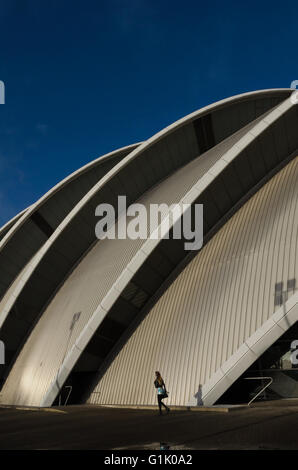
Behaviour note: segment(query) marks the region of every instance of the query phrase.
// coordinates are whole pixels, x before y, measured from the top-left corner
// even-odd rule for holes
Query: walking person
[[[159,371],[156,371],[155,374],[156,378],[154,382],[154,385],[157,390],[157,394],[159,410],[159,414],[162,415],[162,406],[165,407],[167,413],[169,413],[171,409],[162,402],[163,399],[168,397],[168,395],[165,384],[163,380]]]

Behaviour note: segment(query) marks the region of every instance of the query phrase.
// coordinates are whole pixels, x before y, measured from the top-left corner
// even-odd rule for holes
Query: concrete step
[[[241,405],[224,405],[202,406],[181,406],[169,405],[171,411],[182,411],[203,412],[216,412],[223,413],[241,409],[246,409],[248,406],[245,404]],[[153,410],[157,411],[158,409],[157,405],[125,405],[108,404],[104,405],[90,405],[92,406],[108,408],[125,409]]]

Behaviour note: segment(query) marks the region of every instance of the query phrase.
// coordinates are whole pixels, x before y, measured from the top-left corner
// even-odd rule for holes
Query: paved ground
[[[47,411],[0,408],[0,449],[106,449],[160,449],[160,442],[168,443],[171,449],[298,449],[298,400],[288,400],[280,402],[273,402],[265,404],[257,404],[248,409],[235,410],[227,413],[209,412],[173,411],[169,414],[161,417],[154,410],[136,410],[105,408],[90,406],[71,406]]]

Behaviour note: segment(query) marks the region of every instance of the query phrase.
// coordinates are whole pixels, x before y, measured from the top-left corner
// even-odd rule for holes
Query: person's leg
[[[159,412],[160,416],[162,414],[161,407],[162,404],[161,399],[161,395],[157,395],[158,399]]]
[[[170,410],[170,408],[169,407],[165,405],[162,401],[162,397],[160,400],[162,406],[164,406],[167,412],[168,414]]]

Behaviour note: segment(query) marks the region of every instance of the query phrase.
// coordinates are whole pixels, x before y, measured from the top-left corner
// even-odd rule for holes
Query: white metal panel
[[[89,251],[59,290],[43,314],[27,341],[19,355],[2,390],[0,401],[4,403],[39,405],[45,394],[51,382],[56,380],[56,375],[66,355],[99,305],[105,310],[111,307],[119,292],[114,289],[111,291],[110,300],[106,299],[102,302],[111,287],[125,269],[129,267],[129,263],[147,240],[110,240],[106,239],[99,242]],[[147,207],[152,203],[165,203],[169,205],[180,201],[213,163],[222,156],[220,143],[216,148],[212,149],[176,172],[161,183],[146,193],[138,202],[142,203]],[[74,313],[82,312],[71,334],[69,329]],[[27,386],[14,387],[16,382],[23,384],[30,381],[36,384],[29,389]],[[147,256],[144,252],[140,251],[140,255],[143,259]],[[133,264],[131,268],[134,271]]]
[[[101,176],[113,166],[113,162],[116,157],[116,162],[128,153],[135,148],[139,144],[136,144],[117,150],[101,157],[89,163],[76,171],[67,177],[52,188],[36,202],[18,215],[3,227],[0,231],[0,258],[2,265],[2,273],[0,285],[0,297],[5,294],[5,291],[29,261],[29,260],[45,242],[49,237],[33,222],[31,217],[38,211],[40,216],[44,217],[54,231],[60,222],[84,194],[84,190],[81,182],[86,184],[86,192],[90,190],[94,183],[87,184],[88,173],[94,169],[101,168]]]
[[[179,405],[188,403],[196,393],[199,384],[208,384],[208,404],[218,398],[243,370],[239,365],[229,372],[230,366],[220,373],[220,367],[274,314],[274,294],[275,282],[280,281],[286,283],[289,278],[298,278],[298,235],[297,231],[298,209],[298,158],[296,157],[249,200],[208,243],[172,284],[156,304],[127,342],[109,367],[90,396],[90,403],[154,404],[156,400],[153,384],[155,370],[160,370],[170,392],[168,403]],[[255,354],[247,349],[244,355],[238,353],[237,362],[244,356],[248,365],[285,330],[269,321],[264,328],[264,342]],[[263,337],[261,329],[255,337]],[[262,282],[262,278],[269,279],[269,284]],[[275,327],[270,334],[270,323]]]

